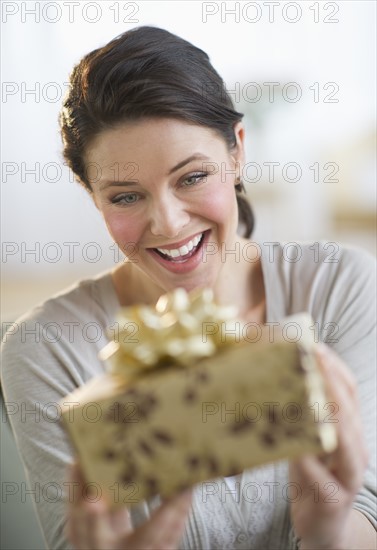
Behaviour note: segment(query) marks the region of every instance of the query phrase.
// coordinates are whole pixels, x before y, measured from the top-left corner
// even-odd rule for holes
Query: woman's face
[[[209,286],[215,288],[226,270],[226,255],[220,252],[234,250],[236,241],[240,240],[237,235],[238,213],[234,186],[243,160],[243,127],[239,122],[235,127],[237,147],[229,152],[224,140],[208,128],[172,119],[144,119],[133,123],[126,123],[115,129],[106,130],[97,137],[87,152],[86,163],[95,202],[102,214],[112,237],[129,260],[165,291],[179,286],[191,290],[198,287]]]

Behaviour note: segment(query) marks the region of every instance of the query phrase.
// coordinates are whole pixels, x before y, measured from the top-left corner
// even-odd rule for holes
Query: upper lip
[[[177,249],[186,244],[192,240],[198,235],[202,235],[205,231],[200,231],[196,233],[187,238],[184,239],[178,242],[170,244],[165,244],[154,247],[148,247],[151,248],[155,248],[164,249],[168,250]]]

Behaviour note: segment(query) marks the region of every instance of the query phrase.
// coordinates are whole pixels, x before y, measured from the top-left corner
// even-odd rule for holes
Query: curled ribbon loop
[[[144,374],[146,370],[170,365],[185,367],[193,366],[200,359],[214,355],[220,348],[234,343],[236,336],[224,338],[223,323],[237,322],[235,318],[237,312],[233,306],[219,306],[214,301],[212,290],[208,288],[188,293],[181,287],[160,297],[155,307],[142,305],[121,308],[117,318],[120,328],[119,333],[100,353],[100,359],[109,360],[112,372],[119,375]]]

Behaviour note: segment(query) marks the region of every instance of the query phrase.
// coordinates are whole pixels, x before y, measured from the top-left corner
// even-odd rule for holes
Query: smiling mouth
[[[183,262],[191,257],[196,254],[201,247],[204,239],[205,234],[209,231],[205,231],[195,237],[189,241],[184,245],[180,247],[175,249],[153,248],[154,251],[165,260],[175,263]]]

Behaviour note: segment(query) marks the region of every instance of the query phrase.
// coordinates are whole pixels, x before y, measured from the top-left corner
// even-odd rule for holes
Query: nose
[[[180,234],[181,230],[189,223],[190,217],[183,202],[170,194],[153,201],[154,202],[150,206],[150,230],[153,235],[173,238]]]

